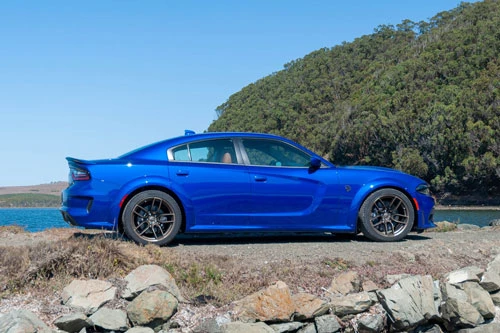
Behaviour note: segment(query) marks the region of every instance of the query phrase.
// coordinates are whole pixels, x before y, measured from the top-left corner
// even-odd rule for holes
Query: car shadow
[[[215,245],[267,244],[294,243],[327,243],[335,242],[339,243],[362,242],[375,242],[360,234],[356,235],[352,234],[310,233],[217,233],[215,234],[180,234],[176,236],[172,242],[167,245],[167,247],[186,246]],[[78,238],[85,238],[90,240],[100,238],[128,241],[133,242],[125,235],[114,231],[98,231],[90,233],[84,232],[75,232],[73,237]],[[422,241],[431,239],[431,237],[424,236],[423,234],[417,234],[411,233],[402,240],[397,242],[414,241]]]

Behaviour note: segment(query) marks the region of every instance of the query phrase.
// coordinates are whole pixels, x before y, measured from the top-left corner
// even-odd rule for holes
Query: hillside
[[[379,25],[372,34],[359,37],[352,42],[318,50],[285,65],[283,69],[245,87],[217,108],[218,119],[211,124],[208,131],[241,131],[268,132],[286,136],[303,144],[337,164],[367,164],[394,167],[419,176],[431,183],[434,191],[446,195],[474,194],[495,196],[500,194],[500,98],[499,94],[500,78],[500,0],[488,0],[472,4],[464,3],[452,10],[439,13],[428,21],[416,22],[406,20],[396,25]]]

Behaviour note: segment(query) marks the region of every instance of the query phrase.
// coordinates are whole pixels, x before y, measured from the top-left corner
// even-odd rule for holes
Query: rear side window
[[[202,163],[237,163],[237,161],[234,146],[232,140],[226,139],[219,139],[217,140],[211,140],[196,142],[180,146],[172,149],[171,154],[171,158],[175,161],[188,161]]]

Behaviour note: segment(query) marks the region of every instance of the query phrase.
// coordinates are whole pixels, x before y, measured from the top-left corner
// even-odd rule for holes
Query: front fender
[[[399,182],[395,182],[394,179],[378,179],[362,186],[355,195],[348,210],[346,220],[346,224],[350,226],[355,230],[358,230],[357,224],[359,211],[363,203],[368,196],[376,191],[380,189],[387,188],[393,188],[398,190],[402,192],[407,195],[411,202],[413,203],[412,197],[409,192],[406,186]]]

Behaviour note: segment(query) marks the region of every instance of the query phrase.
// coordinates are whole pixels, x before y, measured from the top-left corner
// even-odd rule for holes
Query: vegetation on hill
[[[0,195],[0,207],[6,208],[7,207],[59,207],[61,203],[60,196],[56,195],[33,193],[20,193],[18,194],[8,194]]]
[[[419,176],[430,182],[435,192],[461,194],[473,192],[494,195],[500,193],[500,92],[500,0],[486,0],[475,4],[464,3],[452,10],[439,13],[428,21],[416,22],[406,20],[396,25],[382,25],[376,28],[373,34],[360,37],[349,43],[318,50],[285,65],[284,69],[245,87],[217,108],[218,119],[211,124],[209,131],[241,131],[268,132],[283,135],[299,142],[321,154],[336,164],[367,164],[394,167]]]

